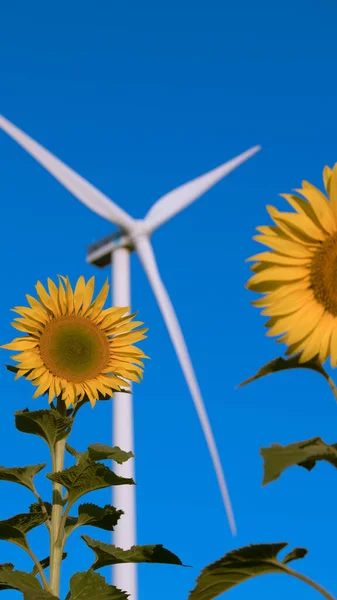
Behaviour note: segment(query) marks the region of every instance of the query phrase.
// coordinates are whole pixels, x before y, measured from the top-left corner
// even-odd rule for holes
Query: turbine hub
[[[141,219],[137,219],[133,225],[131,230],[128,233],[128,237],[130,238],[131,242],[134,242],[137,238],[141,237],[148,236],[150,232],[149,229],[148,225],[145,220]]]

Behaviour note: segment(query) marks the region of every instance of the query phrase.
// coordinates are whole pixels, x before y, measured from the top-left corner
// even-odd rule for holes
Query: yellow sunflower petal
[[[331,172],[330,181],[329,183],[330,187],[330,192],[329,197],[330,195],[331,208],[336,218],[337,218],[337,163],[336,163],[333,168]]]
[[[60,276],[66,287],[65,291],[67,306],[67,313],[71,315],[74,309],[74,302],[73,291],[70,283],[68,277]]]
[[[38,281],[35,287],[39,298],[42,303],[51,313],[55,314],[55,307],[54,303],[52,299],[48,294],[44,287],[41,283],[42,282]]]
[[[52,300],[54,308],[54,315],[56,316],[60,316],[61,312],[58,299],[59,295],[59,292],[57,287],[53,281],[49,278],[47,280],[48,284],[48,288],[51,300]]]
[[[312,220],[302,214],[280,212],[275,207],[267,205],[267,210],[272,218],[279,228],[287,234],[293,241],[306,245],[312,245],[317,240],[323,240],[326,238],[326,234],[314,224]],[[305,231],[302,230],[304,226]]]
[[[319,355],[319,360],[321,364],[324,364],[328,357],[330,350],[330,343],[333,329],[335,325],[335,317],[329,314],[330,319],[322,336],[320,344]]]
[[[36,380],[36,384],[42,381],[43,380],[43,376],[48,373],[48,372],[45,365],[42,365],[42,366],[34,368],[30,374],[26,376],[26,379],[31,381]]]
[[[297,311],[305,305],[309,301],[313,299],[313,294],[303,293],[296,296],[294,294],[286,296],[285,298],[281,298],[278,302],[274,302],[262,311],[261,314],[265,316],[278,316],[287,315]]]
[[[0,346],[1,348],[21,351],[34,348],[38,345],[38,340],[36,339],[31,339],[28,338],[24,339],[16,339],[12,342],[8,344]]]
[[[263,252],[252,256],[246,259],[245,262],[258,261],[280,265],[291,265],[295,266],[308,265],[310,264],[310,258],[299,258],[287,256],[280,254],[276,252]]]
[[[130,308],[131,307],[113,307],[113,309],[110,309],[108,313],[104,318],[103,320],[99,322],[100,327],[105,330],[109,329],[113,326],[117,326],[115,325],[120,321],[121,317],[127,313]]]
[[[22,332],[28,333],[32,336],[39,337],[44,328],[41,324],[34,326],[28,324],[26,319],[22,318],[16,318],[11,324],[13,327]]]
[[[316,188],[313,189],[305,187],[305,188],[295,190],[307,199],[311,206],[314,211],[317,218],[322,227],[330,234],[336,233],[337,227],[336,221],[332,207],[325,195],[321,191]]]
[[[335,323],[332,329],[330,341],[330,359],[331,367],[333,368],[337,366],[337,323]]]
[[[111,346],[114,350],[117,347],[127,346],[148,337],[143,334],[148,331],[148,328],[138,329],[136,332],[131,332],[124,334],[118,335],[111,339]]]
[[[282,197],[291,205],[298,214],[304,214],[318,226],[322,231],[326,233],[326,231],[320,222],[315,213],[312,207],[309,202],[300,197],[293,194],[278,194]]]
[[[82,314],[85,314],[91,303],[93,294],[94,292],[95,278],[96,277],[92,276],[87,283],[85,287],[85,290],[83,296],[83,301]]]
[[[332,173],[332,169],[330,167],[326,166],[325,165],[323,172],[323,178],[324,186],[326,190],[329,197],[330,197],[330,182]],[[336,217],[337,215],[337,214],[334,210],[334,213]],[[333,211],[334,209],[332,205],[332,207]]]
[[[83,303],[85,288],[85,281],[83,276],[80,276],[76,284],[74,292],[74,308],[75,314],[79,313]]]
[[[282,254],[293,257],[304,258],[310,258],[313,254],[309,247],[303,245],[299,243],[284,240],[274,236],[257,235],[252,238],[256,241],[265,245]]]
[[[139,321],[132,321],[130,322],[120,326],[118,322],[118,324],[116,324],[115,332],[117,336],[118,335],[122,333],[127,333],[140,326],[144,324],[143,322]]]
[[[59,282],[58,293],[58,303],[60,308],[61,314],[65,315],[67,312],[67,304],[65,288],[64,289],[63,284],[60,276],[58,275]]]
[[[106,301],[109,292],[109,288],[108,279],[107,279],[98,295],[92,304],[90,308],[90,315],[92,319],[94,319],[102,309]]]
[[[258,273],[253,275],[247,283],[248,289],[253,285],[267,281],[290,282],[307,278],[310,273],[306,267],[296,267],[270,266],[269,268],[262,271]]]
[[[275,226],[257,226],[255,229],[259,232],[264,235],[271,236],[278,236],[279,234],[279,228]]]
[[[11,311],[23,316],[26,320],[29,323],[37,326],[42,325],[43,325],[48,321],[48,317],[46,317],[41,313],[34,309],[32,309],[25,307],[15,307],[14,309],[10,309]]]
[[[286,332],[286,343],[291,344],[295,343],[309,334],[315,327],[321,318],[324,312],[324,307],[319,305],[315,300],[310,303],[310,301],[305,308],[285,317],[280,318],[276,324],[267,332],[267,335],[278,335]]]
[[[315,328],[308,336],[305,341],[304,348],[301,356],[299,362],[302,363],[306,362],[319,355],[321,344],[321,340],[327,329],[332,329],[332,322],[331,317],[333,316],[328,313],[324,313],[320,320],[317,324]]]

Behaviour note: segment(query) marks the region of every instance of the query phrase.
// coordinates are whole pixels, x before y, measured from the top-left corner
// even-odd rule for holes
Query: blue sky
[[[139,600],[185,600],[201,568],[233,548],[252,543],[284,541],[310,549],[308,557],[294,565],[337,595],[334,555],[336,475],[330,466],[321,464],[310,473],[300,469],[288,470],[281,479],[263,489],[260,447],[276,442],[284,444],[320,435],[329,444],[337,441],[337,408],[326,382],[318,374],[302,371],[274,375],[237,391],[235,386],[281,352],[282,347],[265,337],[264,320],[249,302],[255,296],[243,287],[250,273],[245,258],[260,250],[252,238],[255,226],[270,223],[265,204],[286,207],[278,194],[299,186],[303,178],[321,186],[322,168],[337,161],[337,104],[335,31],[337,8],[333,0],[286,0],[282,3],[210,0],[206,3],[173,0],[169,3],[146,2],[59,2],[54,5],[37,0],[32,4],[14,2],[3,5],[0,29],[0,111],[132,214],[140,219],[159,196],[258,143],[264,150],[154,234],[153,243],[158,263],[183,328],[211,420],[228,482],[238,527],[237,539],[230,535],[207,448],[188,391],[158,309],[136,256],[132,256],[132,304],[151,331],[142,346],[153,359],[146,364],[144,383],[136,387],[134,399],[139,543],[163,543],[193,569],[144,564],[139,567]],[[111,232],[111,225],[85,208],[9,138],[1,134],[0,155],[2,290],[0,297],[0,327],[2,344],[13,338],[11,306],[25,304],[25,293],[34,294],[35,281],[67,273],[72,280],[95,275],[99,287],[110,272],[86,265],[86,246]],[[15,431],[12,414],[19,408],[44,408],[45,398],[32,401],[33,388],[25,380],[16,382],[4,367],[0,375],[2,434],[0,438],[0,462],[6,466],[32,464],[48,459],[43,442]],[[303,597],[314,600],[318,594],[297,581],[280,575],[258,578],[228,592],[229,599]],[[100,403],[93,412],[88,406],[79,415],[70,443],[81,451],[94,442],[111,443],[111,403]],[[34,498],[14,484],[3,483],[0,505],[1,520],[25,511]],[[70,541],[68,558],[63,564],[63,598],[71,572],[88,568],[93,557],[76,532]],[[12,560],[19,569],[31,568],[22,550],[0,542],[0,562]],[[44,531],[31,534],[31,542],[41,559],[48,554]],[[111,498],[109,489],[88,496],[86,500],[104,505]],[[109,535],[89,528],[81,532],[109,542]],[[46,500],[50,490],[41,477],[38,482]],[[18,592],[3,592],[3,597],[19,598]],[[10,354],[4,351],[3,362],[8,362]],[[101,571],[110,579],[109,568]]]

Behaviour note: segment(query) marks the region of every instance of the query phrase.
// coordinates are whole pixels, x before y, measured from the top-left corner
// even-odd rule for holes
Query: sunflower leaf
[[[26,550],[28,549],[26,534],[32,529],[42,524],[47,520],[47,515],[41,512],[32,513],[22,513],[8,519],[0,521],[0,540],[2,540],[14,543]]]
[[[50,410],[44,409],[46,410],[30,411],[27,409],[15,412],[15,424],[17,429],[22,432],[39,436],[45,440],[50,448],[53,449],[56,442],[67,437],[70,433],[74,418],[61,415],[56,409],[51,408]]]
[[[122,563],[158,563],[184,566],[178,557],[160,544],[139,546],[132,546],[129,550],[124,550],[113,545],[94,540],[86,535],[80,536],[85,542],[95,553],[96,559],[91,568],[95,570],[107,566]]]
[[[100,507],[94,504],[88,503],[80,504],[78,508],[78,517],[70,517],[66,525],[65,529],[67,536],[76,528],[80,526],[89,525],[94,526],[107,531],[113,531],[117,523],[124,511],[118,510],[114,507],[110,505],[105,505],[104,507]]]
[[[280,573],[293,574],[287,570],[286,563],[296,559],[302,558],[307,554],[307,550],[303,548],[295,548],[292,552],[288,553],[283,560],[279,560],[277,556],[279,552],[287,546],[287,543],[275,543],[273,544],[262,544],[252,545],[231,551],[218,560],[212,563],[203,569],[197,580],[196,587],[189,593],[188,600],[212,600],[237,585],[259,575],[275,573]]]
[[[107,445],[99,444],[93,444],[88,447],[87,451],[83,452],[78,452],[72,447],[66,444],[66,449],[76,460],[76,464],[84,460],[92,460],[96,461],[101,460],[107,460],[105,459],[113,460],[119,464],[121,464],[125,462],[134,456],[132,452],[126,452],[122,450],[117,446],[113,447]]]
[[[69,504],[71,505],[82,496],[89,492],[111,486],[129,484],[135,484],[134,479],[121,477],[117,475],[106,466],[88,459],[82,459],[79,464],[55,473],[50,473],[46,475],[49,479],[64,486],[67,490],[69,494],[68,499]]]
[[[316,461],[320,460],[324,460],[328,462],[337,469],[337,444],[329,445],[324,442],[319,436],[311,439],[283,446],[279,444],[273,444],[267,448],[261,448],[260,453],[264,461],[264,469],[263,486],[279,478],[283,471],[289,467],[298,465],[305,468],[310,471],[316,465]]]
[[[110,459],[120,464],[121,464],[134,457],[134,454],[130,451],[131,452],[126,452],[122,450],[117,446],[113,447],[107,445],[99,444],[91,444],[88,448],[88,454],[90,459],[95,460],[101,460]]]
[[[0,590],[11,589],[20,591],[24,596],[24,600],[56,600],[56,597],[50,593],[42,589],[41,585],[37,578],[30,574],[23,571],[13,570],[13,565],[0,565]]]
[[[34,490],[33,478],[46,466],[46,463],[22,467],[16,467],[10,468],[0,467],[0,480],[5,481],[14,482],[24,486],[33,492]]]
[[[301,368],[310,369],[319,373],[326,379],[330,386],[336,400],[337,400],[337,389],[332,379],[331,378],[319,362],[315,359],[302,363],[299,362],[301,354],[298,354],[289,358],[285,359],[281,357],[276,358],[269,362],[258,370],[256,374],[240,383],[237,387],[238,388],[242,387],[264,376],[280,371],[297,368]]]
[[[50,565],[50,556],[47,557],[39,561],[43,569],[47,569]],[[38,574],[38,570],[36,566],[35,564],[31,572],[32,575],[36,575]],[[63,560],[67,557],[67,553],[63,552],[62,556],[62,560]]]
[[[70,591],[67,596],[67,600],[90,600],[93,598],[96,600],[126,600],[129,598],[129,594],[120,590],[116,587],[108,584],[104,577],[90,569],[89,571],[75,573],[70,580]]]

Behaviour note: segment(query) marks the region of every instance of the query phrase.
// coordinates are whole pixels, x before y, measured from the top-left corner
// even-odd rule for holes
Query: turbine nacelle
[[[113,262],[113,254],[116,249],[125,248],[130,252],[136,251],[136,241],[141,238],[145,237],[150,238],[151,234],[151,230],[146,220],[140,219],[136,219],[127,232],[121,229],[105,237],[99,241],[92,244],[88,247],[86,261],[87,262],[101,268],[103,268]]]

